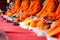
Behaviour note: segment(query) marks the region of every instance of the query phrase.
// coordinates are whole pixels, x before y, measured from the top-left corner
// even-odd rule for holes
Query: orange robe
[[[55,35],[59,33],[60,33],[60,19],[58,20],[57,20],[53,23],[52,23],[51,27],[47,32],[48,35],[51,36]]]
[[[50,0],[46,0],[46,1],[41,11],[40,12],[36,14],[36,16],[40,16],[46,9],[46,6],[47,8],[49,1],[50,3]]]
[[[53,22],[52,23],[50,29],[46,30],[42,29],[44,21],[43,23],[42,19],[40,22],[38,22],[37,26],[41,26],[39,27],[42,31],[46,32],[49,36],[54,36],[55,35],[57,39],[58,40],[60,40],[60,18],[56,18],[58,19]],[[60,4],[59,4],[57,9],[55,13],[55,16],[58,17],[60,13],[60,9],[58,8],[60,8]],[[58,33],[59,33],[59,34],[58,35]]]
[[[46,16],[50,17],[51,15],[52,18],[47,19],[50,20],[54,18],[56,6],[57,5],[58,5],[58,2],[55,0],[49,0],[51,1],[46,0],[46,5],[48,1],[49,2],[47,6],[43,12],[41,14],[41,12],[36,15],[41,17],[40,18],[40,19],[45,17]],[[38,22],[37,26],[39,29],[40,26],[40,22],[42,21]],[[46,6],[42,7],[44,8]],[[43,24],[44,23],[41,24],[42,26]],[[54,5],[54,6],[53,7],[53,5]],[[55,4],[56,4],[56,5],[55,5]],[[42,10],[43,10],[43,9],[42,9]]]
[[[55,13],[56,20],[57,19],[59,19],[60,17],[60,3]]]
[[[9,12],[6,12],[6,16],[11,17],[15,12],[16,14],[16,12],[19,8],[21,5],[21,4],[20,0],[15,0],[15,2],[12,8]]]
[[[54,16],[54,13],[57,7],[58,3],[58,1],[56,0],[46,0],[46,1],[45,5],[44,5],[42,10],[38,13],[37,13],[36,17],[37,16],[43,17],[48,15],[49,16]]]
[[[36,13],[40,11],[42,6],[42,1],[40,0],[31,0],[30,6],[27,11],[26,11],[22,14],[23,15],[19,17],[21,17],[20,20],[23,20],[28,17],[32,15],[36,15]]]
[[[55,40],[60,40],[60,33],[59,33],[55,36],[57,36],[57,39]]]
[[[59,8],[60,8],[60,3],[55,13],[56,16],[56,19],[59,19],[54,22],[54,24],[52,25],[52,28],[49,29],[48,32],[50,35],[53,35],[56,34],[60,32],[59,28],[60,28],[60,25],[59,24],[60,24],[60,18],[59,18],[60,16],[59,15],[60,15],[60,9]],[[52,30],[54,30],[52,31]],[[53,33],[52,33],[53,32]]]
[[[16,13],[19,13],[20,15],[20,13],[25,11],[29,8],[30,2],[29,0],[22,0],[21,6],[17,11]]]

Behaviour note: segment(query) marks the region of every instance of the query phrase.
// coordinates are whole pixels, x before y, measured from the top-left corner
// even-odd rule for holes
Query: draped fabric
[[[42,6],[42,0],[31,0],[31,2],[29,8],[26,10],[28,11],[26,11],[20,16],[20,20],[23,20],[28,17],[32,15],[36,15],[36,13],[37,13],[41,10]]]
[[[21,5],[21,4],[20,0],[15,0],[15,2],[13,6],[10,11],[8,11],[4,14],[6,14],[6,16],[10,17],[14,14],[15,14],[17,10],[18,10]]]

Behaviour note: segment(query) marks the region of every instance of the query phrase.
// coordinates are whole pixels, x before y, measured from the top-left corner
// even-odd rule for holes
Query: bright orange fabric
[[[39,15],[40,17],[45,17],[45,16],[48,16],[48,17],[51,16],[54,17],[55,14],[54,13],[56,8],[56,5],[58,5],[58,2],[56,0],[50,0],[50,1],[48,1],[46,0],[46,4],[47,4],[47,2],[50,2],[48,3],[47,7],[45,6],[43,8],[46,7],[45,10],[43,11],[42,15],[41,12],[37,14],[37,17]],[[52,19],[51,17],[49,20]],[[40,26],[37,26],[40,27]],[[55,4],[57,4],[55,5]],[[37,25],[39,25],[37,24]],[[54,6],[53,6],[54,5]],[[41,15],[40,14],[41,14]]]
[[[21,4],[20,0],[15,0],[15,2],[12,8],[9,12],[6,12],[6,16],[10,17],[11,16],[15,13],[16,13],[16,12],[19,8],[21,5]]]
[[[57,19],[59,19],[60,17],[60,3],[55,13],[56,20]]]
[[[60,21],[59,16],[60,18],[59,13],[60,15],[60,8],[59,10],[60,7],[60,3],[55,13],[56,17],[56,19],[59,19],[57,20],[52,24],[52,28],[51,28],[48,30],[49,34],[49,35],[53,35],[59,33],[60,31],[59,27],[60,29]]]
[[[21,6],[18,10],[17,13],[21,14],[19,13],[26,11],[29,7],[30,3],[29,0],[22,0]]]
[[[57,7],[58,3],[58,1],[56,0],[46,0],[46,1],[45,5],[44,5],[42,10],[38,13],[37,14],[36,16],[41,16],[39,17],[48,16],[46,15],[50,16],[54,16],[54,13]]]
[[[42,6],[42,0],[31,0],[30,6],[27,11],[25,11],[22,15],[20,20],[24,19],[32,15],[36,15],[36,13],[40,11]]]

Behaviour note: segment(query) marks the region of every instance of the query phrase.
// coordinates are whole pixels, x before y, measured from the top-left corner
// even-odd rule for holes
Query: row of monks
[[[11,17],[16,14],[16,19],[19,19],[20,22],[24,22],[26,26],[29,26],[38,28],[46,33],[50,36],[54,36],[58,39],[56,40],[60,40],[60,24],[59,26],[60,22],[60,2],[59,4],[58,0],[21,0],[23,1],[19,0],[15,0],[15,2],[13,6],[10,11],[8,11],[4,14],[8,17]]]

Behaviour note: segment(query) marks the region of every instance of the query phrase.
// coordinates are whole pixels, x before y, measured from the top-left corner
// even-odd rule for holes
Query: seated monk
[[[44,18],[42,20],[45,20],[45,21],[57,20],[55,19],[54,15],[55,15],[55,11],[54,10],[56,9],[56,4],[58,5],[58,1],[55,0],[50,0],[50,1],[47,7],[50,7],[47,9],[47,12],[40,15],[41,18]],[[37,27],[41,28],[39,27],[40,24],[39,24],[42,21],[38,22]],[[54,5],[54,6],[51,6]],[[51,4],[53,4],[51,5]],[[56,2],[57,2],[57,3]],[[38,14],[39,14],[39,13]]]
[[[59,19],[59,20],[58,20],[52,25],[54,26],[47,31],[50,32],[54,29],[55,29],[57,25],[60,26],[58,25],[60,20],[59,18],[59,16],[60,12],[59,14],[60,10],[59,7],[60,9],[60,3],[56,11],[55,16],[56,14],[56,19]]]
[[[20,20],[23,20],[28,17],[32,15],[36,15],[36,13],[40,11],[42,7],[42,0],[31,0],[30,6],[27,11],[26,11],[20,16]]]
[[[15,0],[15,2],[12,8],[9,12],[6,12],[6,16],[9,17],[11,17],[19,8],[21,4],[20,0]]]
[[[48,18],[48,20],[51,20],[52,19],[56,20],[54,16],[57,15],[57,13],[59,13],[60,11],[58,10],[60,7],[58,7],[56,13],[54,13],[54,15],[51,13],[51,16],[50,13],[49,13],[49,15],[48,15],[49,17],[45,17],[45,19]],[[40,22],[38,22],[37,27],[39,27],[41,25],[39,24]],[[53,10],[52,9],[50,9],[50,12],[53,12]],[[49,17],[51,17],[50,19]],[[54,8],[55,6],[53,7]],[[52,15],[53,15],[53,18]],[[49,12],[49,10],[48,11]],[[52,4],[51,4],[52,5]],[[44,17],[43,18],[44,18]]]
[[[58,1],[56,0],[49,0],[51,1],[47,0],[46,1],[46,3],[41,11],[39,13],[38,12],[36,16],[38,16],[42,17],[47,15],[52,16],[54,16],[54,13],[57,7],[58,3]],[[54,5],[54,6],[53,7],[53,5]]]
[[[57,20],[58,18],[58,17],[60,13],[59,14],[60,10],[59,7],[60,9],[60,3],[55,13],[56,17]],[[52,30],[54,28],[53,26]]]
[[[40,29],[44,30],[49,36],[54,36],[55,35],[55,36],[58,36],[58,37],[55,38],[58,38],[58,40],[59,40],[60,36],[58,36],[58,35],[60,35],[60,25],[59,25],[60,24],[60,19],[53,20],[52,22],[47,25],[44,22],[41,21],[41,22],[38,23],[39,26],[40,26]],[[60,12],[59,8],[60,8],[60,3],[55,14],[57,14],[56,17],[59,15],[59,12]],[[48,30],[46,30],[47,28]],[[58,35],[55,34],[58,34]],[[59,11],[57,12],[57,11]],[[43,28],[43,27],[45,27]],[[51,20],[50,21],[51,21]],[[43,23],[44,23],[44,24]],[[45,24],[45,25],[44,24]],[[46,30],[46,31],[45,30]],[[58,33],[59,33],[59,34]]]

